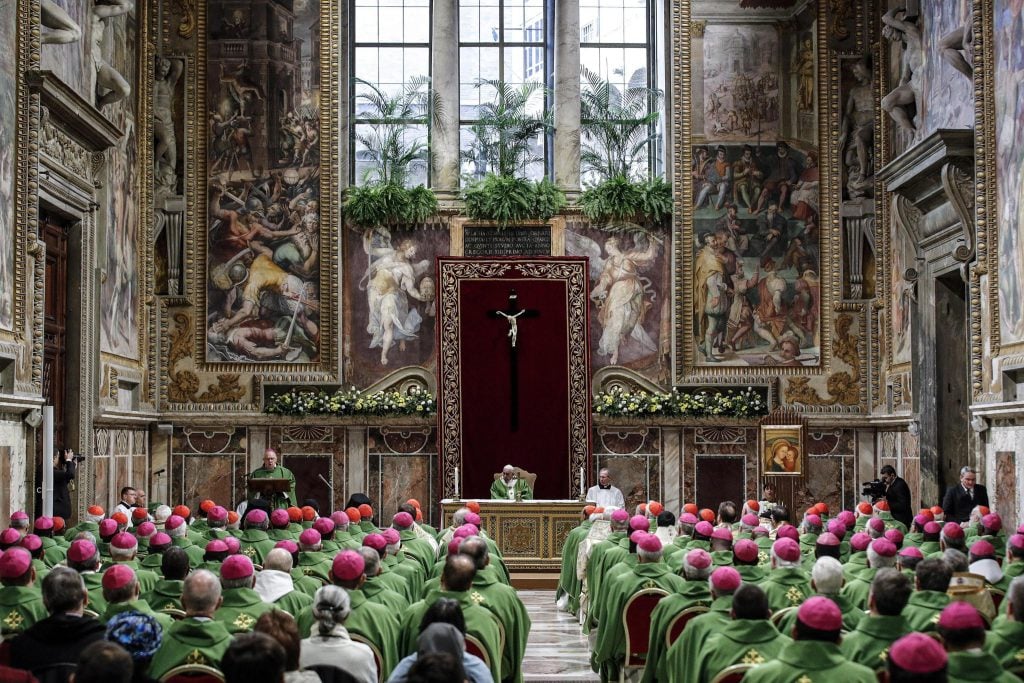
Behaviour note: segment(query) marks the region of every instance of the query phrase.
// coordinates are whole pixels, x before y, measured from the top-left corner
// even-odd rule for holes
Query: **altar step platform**
[[[519,596],[526,607],[532,623],[523,664],[524,681],[528,683],[547,681],[565,683],[582,683],[599,682],[601,678],[590,669],[590,653],[586,636],[582,633],[576,617],[555,608],[555,590],[543,590],[519,589]]]

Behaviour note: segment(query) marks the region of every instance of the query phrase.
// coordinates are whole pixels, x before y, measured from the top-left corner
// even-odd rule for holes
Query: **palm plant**
[[[581,90],[581,163],[584,173],[595,174],[600,182],[618,176],[635,177],[635,163],[646,159],[649,145],[657,136],[654,125],[660,116],[659,110],[663,95],[660,90],[643,86],[629,86],[622,90],[592,71],[582,68],[585,85]]]
[[[410,137],[414,127],[435,124],[443,117],[440,102],[433,90],[428,77],[413,77],[400,93],[391,94],[382,90],[374,84],[358,78],[354,80],[360,88],[356,97],[360,104],[355,138],[364,148],[361,152],[373,165],[364,174],[363,181],[403,186],[407,184],[413,170],[424,169],[429,161],[428,147],[421,137]]]
[[[546,91],[541,83],[530,82],[515,86],[500,80],[479,79],[476,88],[492,88],[495,92],[494,101],[480,106],[478,118],[469,128],[474,137],[470,146],[461,153],[462,159],[472,162],[483,162],[486,171],[501,176],[509,177],[524,173],[528,164],[544,160],[531,147],[531,143],[551,128],[551,117],[549,112],[538,113],[531,111],[531,103],[538,97],[543,97]]]

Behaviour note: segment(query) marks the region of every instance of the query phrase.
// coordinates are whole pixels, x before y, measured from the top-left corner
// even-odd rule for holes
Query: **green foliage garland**
[[[431,416],[436,410],[435,397],[430,392],[413,387],[407,393],[398,391],[384,391],[368,394],[351,387],[330,393],[325,391],[296,388],[269,398],[263,412],[270,414],[295,416],[314,415],[357,416]]]
[[[501,228],[517,222],[529,220],[546,220],[560,211],[566,204],[565,194],[549,180],[531,181],[516,177],[488,174],[483,178],[468,185],[463,192],[466,214],[473,220],[495,221]]]
[[[765,398],[751,387],[739,390],[699,391],[689,392],[676,390],[666,393],[652,393],[644,391],[630,392],[617,388],[607,392],[600,392],[593,398],[593,410],[595,414],[613,417],[647,418],[653,417],[726,418],[746,418],[767,415],[768,407]]]
[[[422,223],[437,212],[438,205],[434,193],[426,187],[418,186],[410,189],[391,183],[350,186],[346,192],[346,198],[343,205],[345,217],[350,224],[359,228],[370,228],[382,225],[409,224]]]
[[[633,182],[626,175],[618,174],[584,191],[580,198],[580,206],[586,216],[595,224],[603,224],[611,222],[629,222],[650,225],[662,225],[672,214],[672,197],[670,184],[661,178],[640,182]]]

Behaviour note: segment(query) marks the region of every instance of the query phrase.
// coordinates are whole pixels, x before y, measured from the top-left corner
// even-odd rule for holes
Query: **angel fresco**
[[[594,285],[590,293],[590,299],[598,309],[597,319],[603,329],[598,345],[598,355],[608,357],[609,365],[616,365],[627,356],[634,360],[657,352],[657,343],[644,328],[645,319],[657,296],[649,279],[641,274],[653,267],[661,251],[662,239],[636,226],[637,230],[632,233],[632,247],[623,235],[612,234],[604,241],[604,252],[593,239],[571,231],[566,233],[567,253],[588,255],[590,259],[590,274]]]
[[[366,330],[370,337],[369,348],[381,348],[380,364],[387,367],[389,353],[397,340],[400,350],[405,350],[406,340],[417,339],[423,318],[417,306],[410,306],[409,298],[426,303],[434,299],[433,279],[425,276],[430,267],[430,259],[415,260],[419,246],[411,239],[401,239],[394,245],[390,233],[385,227],[364,232],[363,247],[369,261],[365,274],[359,283],[359,288],[366,291],[369,310],[369,319]]]

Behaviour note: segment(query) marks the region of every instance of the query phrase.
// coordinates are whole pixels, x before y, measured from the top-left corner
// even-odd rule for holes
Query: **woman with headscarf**
[[[147,673],[152,659],[162,642],[162,627],[153,616],[136,611],[120,612],[107,622],[106,639],[124,648],[131,655],[133,667],[132,683],[154,683],[154,679],[150,678]]]
[[[488,666],[478,657],[465,651],[465,619],[458,601],[448,598],[440,598],[425,612],[420,625],[420,634],[417,640],[417,653],[406,657],[399,662],[386,683],[407,683],[412,677],[413,668],[419,658],[429,653],[447,653],[453,656],[460,662],[464,675],[451,679],[460,681],[465,680],[471,683],[494,683]]]
[[[316,622],[316,628],[311,636],[301,642],[299,664],[303,669],[323,665],[337,667],[348,673],[361,683],[376,683],[378,673],[372,650],[367,645],[352,641],[344,624],[351,611],[349,595],[346,590],[338,586],[328,585],[317,590],[313,604],[313,616]]]

